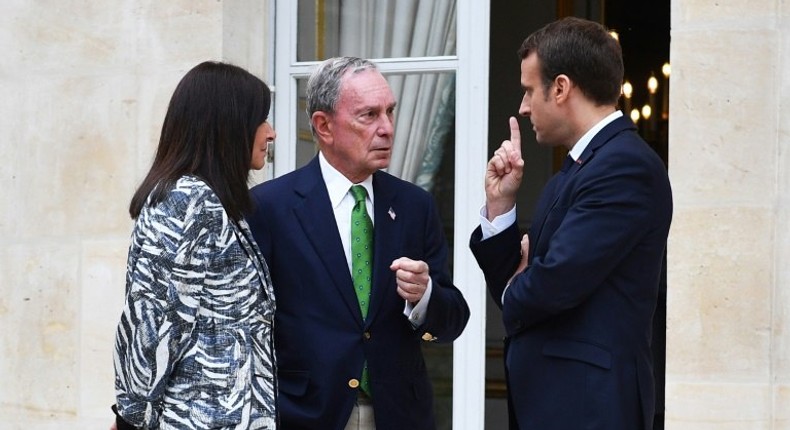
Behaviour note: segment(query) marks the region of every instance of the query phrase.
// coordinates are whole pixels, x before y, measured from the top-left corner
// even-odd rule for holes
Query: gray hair
[[[355,57],[335,57],[322,61],[309,77],[306,90],[307,100],[307,111],[308,119],[312,118],[313,113],[320,111],[330,113],[334,112],[339,99],[341,83],[346,72],[357,73],[367,70],[378,70],[377,66],[371,61]],[[311,131],[315,134],[311,122]]]

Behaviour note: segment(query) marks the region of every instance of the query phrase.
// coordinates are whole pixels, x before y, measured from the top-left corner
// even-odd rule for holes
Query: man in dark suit
[[[470,246],[483,271],[492,297],[501,306],[506,333],[506,366],[512,429],[573,429],[630,430],[652,428],[654,397],[651,345],[652,319],[657,300],[662,261],[672,214],[671,190],[663,162],[637,134],[633,123],[616,109],[624,70],[619,43],[600,24],[575,18],[567,18],[548,25],[528,37],[521,46],[521,82],[525,93],[518,113],[530,118],[538,144],[565,147],[570,153],[563,169],[548,182],[537,204],[529,235],[522,237],[515,223],[515,198],[523,173],[518,122],[510,118],[511,139],[503,142],[489,162],[485,178],[486,204],[481,213],[481,226],[473,233]]]
[[[428,192],[379,170],[388,167],[393,143],[395,99],[386,80],[370,61],[345,56],[324,61],[310,77],[307,89],[308,115],[320,152],[307,166],[253,188],[252,193],[257,208],[248,221],[270,269],[276,296],[275,343],[279,381],[279,415],[284,430],[303,429],[435,429],[432,390],[421,351],[421,341],[451,342],[461,334],[469,317],[468,305],[452,282],[447,261],[448,251],[435,204]],[[372,222],[373,235],[370,279],[359,281],[349,272],[362,273],[356,260],[367,258],[352,247],[369,239],[358,239],[351,222]],[[360,185],[364,191],[351,191],[352,185]]]

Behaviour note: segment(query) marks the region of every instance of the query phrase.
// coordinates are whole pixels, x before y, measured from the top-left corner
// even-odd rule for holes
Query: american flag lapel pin
[[[391,206],[388,210],[388,213],[392,220],[395,220],[396,216],[396,214],[392,208]]]

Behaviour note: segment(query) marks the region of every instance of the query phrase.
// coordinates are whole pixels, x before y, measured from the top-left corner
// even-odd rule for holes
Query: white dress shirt
[[[355,204],[353,196],[349,192],[351,185],[361,185],[367,190],[366,209],[371,220],[375,225],[374,208],[375,195],[373,191],[372,176],[368,176],[365,180],[357,184],[351,182],[331,165],[325,158],[323,154],[319,152],[319,162],[322,176],[326,186],[345,254],[348,267],[350,274],[352,265],[351,260],[351,212]],[[423,297],[417,304],[413,305],[405,300],[404,314],[415,328],[424,323],[432,290],[432,281],[429,277],[427,288]]]

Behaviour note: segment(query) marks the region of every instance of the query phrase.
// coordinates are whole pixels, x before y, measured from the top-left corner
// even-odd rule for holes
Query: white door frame
[[[472,231],[479,223],[479,210],[484,200],[483,180],[487,158],[488,120],[489,2],[485,0],[457,0],[457,56],[386,59],[375,61],[383,73],[402,72],[452,71],[456,73],[455,177],[454,230],[454,283],[463,293],[470,307],[471,316],[464,333],[455,341],[453,351],[453,430],[478,430],[484,428],[485,388],[486,291],[482,274],[466,244]],[[275,94],[274,107],[275,128],[278,134],[273,176],[277,177],[296,169],[296,104],[297,78],[306,77],[316,62],[296,62],[297,0],[276,0],[274,71]]]

